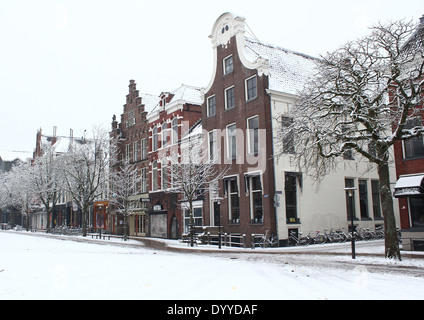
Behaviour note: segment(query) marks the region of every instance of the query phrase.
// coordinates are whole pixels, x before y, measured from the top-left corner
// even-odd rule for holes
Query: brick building
[[[130,164],[135,164],[137,168],[138,180],[132,199],[131,215],[128,222],[129,235],[144,236],[147,234],[148,223],[149,195],[149,135],[149,127],[146,119],[148,112],[152,111],[159,101],[158,97],[150,94],[140,93],[137,89],[135,80],[130,80],[129,88],[129,92],[126,98],[126,102],[123,106],[123,111],[119,123],[113,115],[112,126],[112,130],[109,135],[117,141],[117,154],[118,160],[128,159]],[[108,219],[110,220],[108,226],[110,232],[117,234],[122,234],[124,226],[124,219],[122,215],[117,214],[112,211]],[[99,212],[105,214],[105,207],[108,203],[97,203]],[[118,168],[112,166],[111,170],[117,170]]]
[[[216,162],[220,171],[229,168],[225,177],[212,188],[219,189],[218,197],[210,192],[206,197],[204,207],[204,224],[216,226],[219,221],[225,233],[246,234],[248,243],[253,241],[251,234],[263,234],[266,230],[277,235],[282,245],[292,231],[306,234],[311,231],[349,227],[349,217],[354,215],[355,226],[373,228],[383,224],[379,193],[378,171],[369,164],[346,159],[337,171],[328,175],[321,182],[315,182],[304,172],[300,172],[293,160],[294,150],[290,141],[279,141],[279,128],[290,120],[285,115],[296,102],[298,92],[311,76],[317,59],[304,54],[261,42],[253,35],[248,35],[245,18],[224,12],[215,22],[210,36],[214,54],[214,66],[210,83],[204,90],[204,100],[202,112],[202,124],[211,159]],[[347,195],[346,187],[356,190]],[[219,208],[217,199],[220,199],[220,213]]]
[[[419,137],[404,141],[398,141],[394,146],[395,153],[396,173],[398,180],[396,184],[394,194],[399,200],[400,220],[402,232],[402,241],[404,250],[424,250],[424,136]],[[417,53],[421,63],[424,56],[424,16],[423,16],[417,29],[404,46],[403,50],[412,50]],[[407,129],[411,129],[417,126],[422,126],[424,122],[424,96],[421,92],[421,99],[417,102],[422,109],[421,115],[417,114],[409,119],[407,123]]]
[[[150,225],[149,233],[152,237],[169,238],[176,239],[181,237],[185,229],[185,223],[182,216],[181,203],[181,195],[171,192],[172,182],[170,167],[173,161],[178,161],[180,152],[180,145],[181,139],[195,123],[197,123],[201,117],[201,106],[202,100],[201,89],[193,86],[184,85],[171,92],[162,92],[159,97],[159,102],[153,110],[147,115],[149,142],[149,187],[151,204],[151,208],[149,217]]]

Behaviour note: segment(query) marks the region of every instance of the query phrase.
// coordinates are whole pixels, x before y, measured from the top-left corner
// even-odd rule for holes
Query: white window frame
[[[179,122],[177,117],[173,119],[171,123],[172,137],[171,144],[175,144],[178,143],[178,132]]]
[[[158,176],[158,163],[155,159],[152,164],[152,172],[151,174],[152,178],[151,183],[151,187],[152,191],[156,191],[159,189]]]
[[[257,76],[255,75],[246,79],[245,80],[245,98],[246,102],[256,99],[258,96],[258,87]],[[255,96],[249,98],[248,93],[248,81],[254,78],[255,78],[256,78],[256,89]]]
[[[235,87],[234,85],[229,87],[224,90],[225,110],[230,110],[235,108]],[[227,92],[232,89],[234,89],[234,107],[233,105],[230,109],[228,106],[228,99]]]
[[[133,160],[134,162],[138,161],[138,141],[134,141],[133,144]]]
[[[232,54],[228,56],[223,59],[223,74],[226,75],[232,73],[234,70],[234,59]],[[231,57],[232,61],[232,70],[227,72],[226,67],[226,61],[230,59]]]
[[[147,190],[147,181],[146,172],[146,168],[141,168],[141,173],[140,177],[141,183],[140,189],[142,193],[145,193]]]
[[[167,122],[164,122],[161,126],[161,148],[163,148],[167,147],[168,143],[168,126]]]
[[[227,153],[226,155],[228,160],[233,160],[237,159],[237,128],[236,123],[233,123],[226,126],[226,149]],[[235,154],[233,157],[232,152],[232,143],[230,143],[230,137],[232,138],[234,135],[235,139]],[[233,126],[235,127],[234,132],[231,136],[229,134],[230,132],[229,127],[231,127]]]
[[[159,127],[155,126],[152,131],[152,151],[157,151],[158,149],[158,128]]]
[[[208,132],[208,158],[211,163],[215,163],[216,162],[218,157],[217,150],[217,130],[215,129]],[[211,148],[211,134],[212,136],[213,141],[212,150]]]
[[[163,162],[162,161],[161,170],[161,188],[164,189],[164,190],[169,188],[169,172],[167,163]]]
[[[216,115],[216,95],[212,95],[207,98],[207,117],[211,117]],[[210,99],[213,99],[211,98],[215,98],[215,110],[214,114],[211,114],[210,111],[210,102],[209,104]]]
[[[141,160],[143,160],[147,158],[147,139],[145,138],[144,137],[141,141]]]
[[[125,160],[128,161],[129,161],[130,157],[130,144],[128,144],[124,147],[126,148],[125,155]]]
[[[250,219],[252,223],[263,223],[264,216],[264,212],[263,207],[264,203],[263,194],[264,194],[263,189],[263,176],[262,171],[257,171],[255,172],[250,172],[245,174],[245,181],[246,193],[249,197],[250,211]],[[262,197],[262,221],[260,222],[253,222],[254,218],[254,208],[253,197],[253,193],[257,193],[260,192]],[[255,190],[252,189],[252,178],[254,177],[259,177],[259,178],[261,185],[261,189]]]
[[[260,147],[259,130],[259,115],[257,115],[247,118],[246,122],[247,132],[247,142],[248,154],[251,155],[255,155],[259,154]],[[257,151],[251,149],[254,149],[254,140],[252,145],[251,136],[251,130],[249,125],[249,121],[256,118],[257,118],[258,123],[257,134]]]
[[[232,206],[231,195],[233,195],[237,194],[238,199],[239,203],[239,220],[240,218],[240,200],[241,202],[240,195],[240,177],[238,174],[236,175],[225,176],[223,179],[224,183],[227,184],[224,188],[225,192],[225,195],[227,199],[228,207],[228,217],[231,224],[233,219],[232,214]],[[237,186],[237,192],[232,192],[231,187],[231,183],[230,181],[234,178],[236,178]],[[234,223],[240,223],[240,221],[236,222]]]

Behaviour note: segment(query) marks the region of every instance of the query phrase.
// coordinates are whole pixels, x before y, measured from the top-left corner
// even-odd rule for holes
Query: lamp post
[[[354,201],[353,197],[354,195],[354,191],[358,189],[354,187],[348,187],[343,189],[346,191],[347,191],[349,203],[350,203],[350,208],[352,209],[350,213],[351,223],[351,243],[352,259],[356,259],[355,245],[354,230],[354,209],[353,211],[354,205]]]

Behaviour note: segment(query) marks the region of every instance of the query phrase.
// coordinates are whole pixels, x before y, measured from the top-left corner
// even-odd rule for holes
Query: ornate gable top
[[[214,49],[220,45],[225,46],[229,43],[231,38],[239,33],[243,33],[244,35],[245,29],[245,18],[243,17],[237,16],[232,13],[228,12],[223,14],[218,18],[213,27],[211,33],[209,37],[212,41],[213,47]]]

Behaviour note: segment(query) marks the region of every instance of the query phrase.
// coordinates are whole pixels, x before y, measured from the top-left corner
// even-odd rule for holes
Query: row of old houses
[[[223,175],[220,179],[206,187],[210,190],[193,202],[194,222],[196,226],[221,227],[224,233],[236,235],[245,235],[250,243],[252,235],[268,232],[277,235],[282,245],[291,232],[304,233],[333,228],[349,230],[353,216],[354,227],[374,228],[384,225],[379,190],[379,180],[376,168],[368,162],[356,162],[351,153],[346,153],[339,168],[320,181],[316,181],[298,169],[294,161],[294,147],[289,139],[281,141],[279,127],[290,121],[286,114],[296,101],[298,92],[310,77],[316,58],[262,42],[247,35],[245,18],[226,12],[216,20],[210,35],[214,59],[211,80],[207,86],[199,87],[183,85],[173,91],[164,91],[158,95],[142,93],[134,80],[130,80],[129,89],[120,119],[113,115],[110,136],[118,142],[119,157],[136,165],[138,178],[132,198],[131,214],[126,225],[124,217],[113,210],[106,196],[93,204],[90,223],[94,230],[101,229],[114,234],[122,234],[127,227],[130,236],[146,236],[177,239],[188,233],[190,221],[186,201],[181,194],[170,191],[173,178],[171,172],[172,158],[181,153],[181,143],[188,134],[195,134],[202,138],[205,153]],[[394,151],[396,163],[390,167],[393,188],[397,190],[395,202],[395,213],[398,226],[405,231],[406,238],[411,239],[404,248],[417,249],[424,241],[424,143],[422,137],[397,144]],[[71,204],[64,204],[62,215],[77,226],[78,209]],[[423,35],[424,23],[423,17],[415,37]],[[407,192],[408,187],[418,190],[412,194]]]

